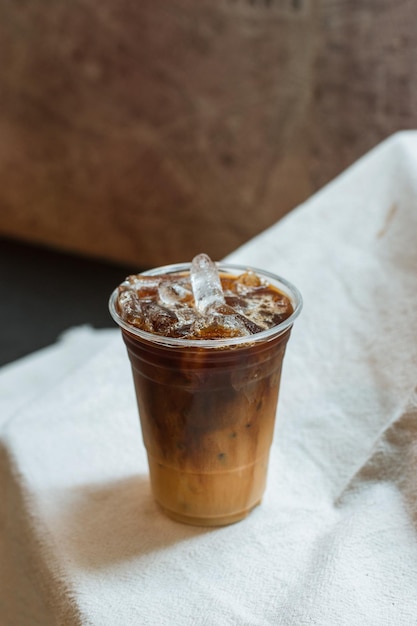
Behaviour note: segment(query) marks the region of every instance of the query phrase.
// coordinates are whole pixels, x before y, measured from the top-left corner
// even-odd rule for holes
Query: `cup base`
[[[164,507],[159,503],[157,503],[162,512],[168,517],[173,520],[182,523],[195,526],[211,527],[231,525],[245,519],[255,508],[261,504],[261,500],[259,500],[249,509],[230,515],[218,517],[194,517],[185,515],[168,509]]]

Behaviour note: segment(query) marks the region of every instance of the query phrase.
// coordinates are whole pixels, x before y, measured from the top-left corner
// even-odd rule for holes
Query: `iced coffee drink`
[[[144,443],[147,451],[152,489],[154,498],[167,515],[178,521],[206,526],[225,525],[242,519],[261,501],[265,486],[270,446],[272,441],[283,357],[293,323],[301,308],[301,298],[296,288],[274,275],[252,268],[213,263],[206,254],[200,254],[189,264],[173,265],[130,276],[113,292],[110,301],[111,314],[121,328],[132,368]]]

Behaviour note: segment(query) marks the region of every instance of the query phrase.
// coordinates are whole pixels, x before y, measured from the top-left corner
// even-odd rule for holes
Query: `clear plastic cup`
[[[111,295],[109,306],[112,317],[120,326],[132,368],[144,444],[147,451],[152,490],[155,500],[169,517],[181,522],[205,526],[227,525],[245,518],[261,501],[265,488],[270,447],[272,442],[283,358],[294,320],[301,311],[302,301],[299,291],[287,281],[268,272],[246,266],[218,263],[219,272],[237,275],[250,269],[284,293],[292,301],[293,311],[290,317],[275,327],[249,336],[220,339],[195,339],[171,338],[149,333],[130,325],[119,316],[115,306],[117,289]],[[190,264],[177,264],[148,270],[145,275],[171,274],[190,270]]]

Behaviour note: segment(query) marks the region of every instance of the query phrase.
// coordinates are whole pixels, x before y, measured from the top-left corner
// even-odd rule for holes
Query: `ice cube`
[[[196,309],[203,315],[207,314],[210,308],[214,308],[225,303],[224,295],[217,267],[207,254],[202,253],[194,257],[191,266],[190,272],[192,289],[194,297]]]
[[[187,307],[182,307],[184,308],[179,308],[174,311],[177,316],[179,323],[189,324],[193,323],[198,320],[201,319],[198,313],[193,308]]]
[[[214,314],[210,314],[203,318],[200,318],[194,325],[194,332],[197,337],[204,339],[218,339],[243,336],[251,334],[242,321],[238,316],[228,314],[224,315],[217,312]]]
[[[160,301],[164,306],[170,307],[183,304],[190,301],[192,298],[191,286],[184,281],[180,282],[162,281],[158,287],[158,293]]]
[[[156,294],[159,285],[164,278],[161,276],[151,276],[138,274],[128,276],[119,287],[119,291],[135,291],[141,298],[150,297]]]
[[[128,291],[120,292],[119,291],[118,306],[121,317],[131,324],[136,325],[140,324],[143,317],[143,313],[140,301],[136,294],[132,292]]]
[[[243,298],[236,295],[233,295],[225,294],[225,303],[234,309],[234,311],[241,312],[245,311],[247,307],[247,303]]]
[[[266,329],[266,326],[261,326],[255,322],[244,315],[242,314],[237,313],[236,315],[240,321],[244,324],[245,328],[249,331],[250,334],[255,334],[262,331]]]
[[[262,280],[256,273],[251,270],[247,270],[237,278],[234,285],[234,289],[237,294],[242,295],[247,295],[251,292],[256,292],[260,288],[264,286],[264,284]]]
[[[227,327],[233,328],[240,331],[242,335],[250,334],[254,334],[263,330],[266,328],[259,325],[242,313],[236,308],[232,307],[228,302],[226,297],[226,304],[215,307],[213,311],[213,315],[218,316],[218,323],[223,324]]]
[[[141,304],[144,314],[144,318],[152,332],[168,336],[170,335],[178,321],[176,314],[165,307],[159,305],[152,301]]]

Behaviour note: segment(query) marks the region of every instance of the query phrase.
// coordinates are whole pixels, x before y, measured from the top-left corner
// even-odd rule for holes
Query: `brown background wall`
[[[76,0],[2,1],[0,9],[0,233],[140,266],[184,260],[203,250],[218,259],[271,224],[393,131],[417,126],[417,42],[417,8],[414,0],[240,0],[117,0]]]

